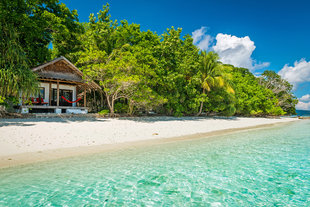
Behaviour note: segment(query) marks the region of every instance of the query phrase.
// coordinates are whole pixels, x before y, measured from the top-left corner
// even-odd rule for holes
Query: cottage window
[[[45,99],[45,88],[44,87],[40,87],[39,90],[39,98],[41,98]]]

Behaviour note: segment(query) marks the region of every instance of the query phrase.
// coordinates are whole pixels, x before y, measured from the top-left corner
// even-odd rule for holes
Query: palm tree
[[[218,54],[215,53],[211,51],[211,52],[202,51],[201,54],[200,70],[201,76],[201,81],[202,93],[205,94],[215,88],[219,88],[224,89],[229,93],[234,93],[234,91],[232,87],[231,86],[230,87],[228,74],[223,71],[224,67],[220,61],[219,63],[219,58]],[[197,116],[199,116],[202,112],[204,101],[201,101],[200,108],[198,113]]]

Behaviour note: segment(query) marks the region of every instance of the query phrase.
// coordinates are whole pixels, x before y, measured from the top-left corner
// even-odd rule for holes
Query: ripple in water
[[[224,136],[186,141],[179,141],[174,143],[134,148],[132,147],[122,151],[105,153],[89,156],[73,158],[0,170],[0,206],[126,206],[258,206],[310,206],[310,121],[304,121],[284,126],[238,133]]]

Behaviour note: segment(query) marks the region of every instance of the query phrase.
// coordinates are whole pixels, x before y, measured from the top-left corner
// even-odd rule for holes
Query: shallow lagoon
[[[130,147],[126,150],[110,152],[88,156],[78,157],[0,170],[0,206],[115,206],[261,206],[310,206],[310,121],[301,121],[280,126],[201,139],[196,139],[143,147]]]

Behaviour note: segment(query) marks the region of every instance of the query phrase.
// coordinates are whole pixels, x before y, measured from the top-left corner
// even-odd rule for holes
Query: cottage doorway
[[[68,100],[72,101],[73,95],[73,91],[71,90],[63,89],[59,89],[59,106],[72,106],[72,103],[69,103],[62,98],[63,95],[67,100]],[[52,98],[52,106],[56,106],[57,104],[57,89],[53,89]]]

